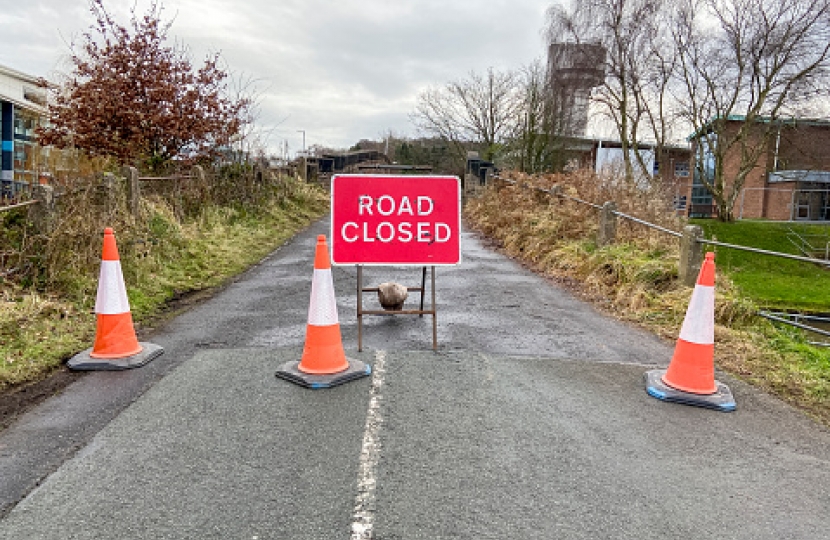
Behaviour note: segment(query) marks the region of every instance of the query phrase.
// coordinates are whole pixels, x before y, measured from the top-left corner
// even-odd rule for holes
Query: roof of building
[[[590,150],[595,146],[607,148],[622,148],[622,142],[617,139],[586,137],[563,137],[562,139],[567,148],[574,150],[581,150],[585,151]],[[671,143],[662,145],[664,150],[690,151],[690,146]],[[639,150],[652,150],[659,146],[654,142],[638,141],[636,145]]]
[[[12,103],[17,107],[39,114],[44,114],[46,105],[46,88],[52,85],[44,79],[23,73],[9,67],[0,65],[0,100]]]
[[[830,184],[830,171],[798,170],[782,170],[769,173],[769,183],[790,182],[806,182],[826,184]]]
[[[775,124],[779,124],[783,126],[789,125],[793,126],[800,125],[830,127],[830,119],[823,118],[785,117],[776,117],[758,116],[754,118],[756,123]],[[747,117],[744,115],[729,115],[725,117],[716,116],[710,119],[702,126],[687,137],[686,141],[691,141],[697,138],[704,132],[710,132],[713,124],[720,119],[730,122],[745,122]]]

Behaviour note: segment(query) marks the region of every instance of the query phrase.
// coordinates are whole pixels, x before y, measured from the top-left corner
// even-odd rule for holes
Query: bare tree
[[[830,63],[830,0],[679,0],[672,32],[678,53],[681,107],[687,120],[693,127],[697,144],[697,164],[702,182],[712,195],[722,220],[732,221],[734,207],[748,174],[756,168],[783,116],[790,115],[823,94],[827,86]],[[739,156],[736,162],[727,163],[728,156]]]
[[[522,94],[521,114],[515,135],[509,144],[508,165],[525,172],[532,173],[560,170],[565,166],[568,157],[563,135],[563,125],[569,123],[567,118],[561,118],[562,107],[558,107],[551,89],[544,64],[538,59],[517,71]]]
[[[521,118],[521,94],[516,73],[509,71],[501,72],[491,68],[483,75],[471,72],[466,79],[451,82],[442,87],[428,89],[419,95],[415,110],[410,117],[417,127],[428,134],[439,137],[449,142],[460,159],[466,158],[466,144],[473,143],[481,148],[483,158],[490,161],[494,158],[502,145],[512,137]]]
[[[549,8],[545,35],[548,43],[567,42],[599,45],[605,50],[604,79],[594,97],[594,101],[602,105],[602,112],[613,122],[622,147],[625,174],[630,180],[635,176],[635,167],[643,177],[650,178],[654,174],[638,150],[645,137],[656,143],[658,159],[661,154],[669,133],[667,125],[667,94],[673,68],[671,41],[664,39],[665,3],[659,0],[581,0],[569,10],[557,3]]]

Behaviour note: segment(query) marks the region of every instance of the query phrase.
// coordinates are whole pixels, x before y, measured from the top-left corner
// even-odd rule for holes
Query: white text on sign
[[[452,230],[448,224],[439,222],[419,221],[380,222],[374,226],[366,222],[347,221],[341,228],[341,237],[345,242],[352,243],[359,241],[389,243],[395,241],[405,243],[414,242],[431,243],[446,243],[452,238]],[[431,197],[425,196],[418,196],[411,199],[405,195],[397,199],[389,195],[382,195],[376,199],[367,195],[362,195],[357,198],[358,216],[399,216],[426,217],[433,213],[435,205]]]

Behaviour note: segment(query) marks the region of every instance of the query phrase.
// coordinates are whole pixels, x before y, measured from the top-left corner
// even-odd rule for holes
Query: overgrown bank
[[[245,190],[244,179],[235,178],[232,198],[215,196],[190,199],[179,194],[173,198],[151,194],[141,200],[140,214],[136,220],[117,206],[102,214],[94,196],[84,197],[81,189],[56,224],[53,234],[39,234],[31,230],[24,210],[0,214],[4,227],[0,243],[4,251],[3,277],[0,281],[0,391],[44,377],[77,351],[89,347],[95,331],[92,312],[96,295],[103,226],[112,226],[115,230],[134,320],[138,326],[150,324],[159,316],[167,302],[188,293],[214,287],[250,266],[328,210],[328,196],[322,189],[288,177]]]
[[[678,218],[664,211],[665,205],[654,203],[658,195],[623,186],[602,184],[593,175],[578,173],[564,176],[514,176],[519,185],[489,189],[465,206],[465,217],[470,226],[498,242],[506,253],[545,275],[574,285],[576,292],[616,317],[639,324],[665,338],[675,340],[692,292],[680,283],[677,276],[678,246],[676,239],[634,223],[620,221],[616,244],[602,247],[596,245],[597,216],[595,209],[522,188],[522,184],[548,188],[558,184],[570,195],[599,204],[614,199],[620,210],[677,231],[682,224]],[[830,351],[809,346],[798,332],[777,329],[755,316],[757,305],[733,285],[728,273],[719,267],[716,306],[716,365],[721,368],[802,408],[830,426]]]

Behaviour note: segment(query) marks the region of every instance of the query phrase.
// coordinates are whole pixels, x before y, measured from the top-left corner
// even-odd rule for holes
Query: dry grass
[[[560,186],[565,194],[600,205],[608,200],[614,200],[618,210],[678,232],[685,223],[669,210],[666,196],[660,193],[600,179],[591,173],[579,172],[574,174],[531,177],[515,174],[506,176],[518,182],[498,189],[490,188],[480,197],[469,202],[465,208],[465,218],[470,225],[497,242],[505,252],[542,274],[571,285],[579,295],[615,317],[636,323],[667,339],[675,340],[692,292],[680,283],[677,274],[679,240],[666,234],[626,220],[619,220],[617,243],[599,248],[595,240],[598,227],[598,211],[592,207],[527,188]],[[780,396],[830,425],[830,369],[825,368],[824,352],[802,345],[797,336],[783,334],[755,316],[757,308],[751,301],[741,296],[726,274],[720,271],[717,276],[716,319],[716,363],[718,367]]]
[[[217,180],[221,185],[183,192],[149,194],[141,200],[139,216],[133,217],[127,211],[123,185],[116,183],[112,196],[105,196],[96,177],[75,180],[62,199],[51,232],[37,232],[27,220],[25,210],[0,214],[4,227],[0,233],[0,373],[0,389],[36,380],[46,375],[73,354],[89,346],[94,335],[93,305],[96,293],[103,229],[111,226],[115,231],[133,316],[138,325],[152,321],[168,301],[186,293],[216,286],[253,264],[328,209],[328,196],[320,189],[296,179],[269,178],[264,183],[241,179],[236,190],[229,188],[237,180]]]

